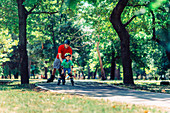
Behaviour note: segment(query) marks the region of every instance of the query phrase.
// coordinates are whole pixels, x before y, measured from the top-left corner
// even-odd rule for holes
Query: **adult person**
[[[60,66],[63,61],[65,58],[65,56],[63,56],[67,53],[70,53],[71,55],[70,60],[72,60],[72,48],[70,46],[70,42],[68,39],[64,41],[64,44],[60,45],[58,48],[58,53],[53,64],[53,69],[51,77],[47,80],[47,83],[52,82],[53,82],[53,81],[55,77],[56,70],[58,69],[59,71],[60,77],[61,75],[61,66]]]

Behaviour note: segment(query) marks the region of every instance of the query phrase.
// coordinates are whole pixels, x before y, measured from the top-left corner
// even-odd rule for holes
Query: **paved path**
[[[132,90],[124,89],[114,86],[110,86],[106,84],[102,84],[97,82],[91,81],[82,81],[78,80],[80,81],[75,81],[75,86],[71,86],[70,81],[68,81],[67,80],[66,85],[62,85],[58,86],[56,81],[52,83],[44,83],[38,84],[38,86],[44,89],[49,90],[53,92],[64,93],[69,93],[73,94],[84,95],[95,98],[100,98],[107,99],[111,101],[125,102],[128,103],[144,105],[152,105],[160,107],[165,107],[169,112],[170,110],[170,94],[152,93],[148,92],[136,91]]]

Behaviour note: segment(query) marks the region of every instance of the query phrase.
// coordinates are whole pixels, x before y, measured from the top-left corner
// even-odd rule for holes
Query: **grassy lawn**
[[[162,81],[150,80],[134,80],[135,84],[136,85],[130,86],[132,85],[127,86],[129,85],[124,85],[122,80],[113,80],[111,81],[109,80],[105,81],[97,81],[101,83],[106,83],[110,85],[115,85],[117,86],[126,88],[135,90],[144,91],[159,93],[163,93],[170,94],[170,85],[160,85],[160,82]]]
[[[5,83],[0,80],[0,112],[3,113],[74,113],[125,113],[163,113],[165,112],[163,108],[156,109],[153,107],[149,107],[130,104],[113,102],[102,100],[98,100],[89,98],[85,96],[72,95],[60,94],[50,92],[39,89],[35,87],[34,83],[30,83],[29,85],[19,85],[19,82],[7,83]]]

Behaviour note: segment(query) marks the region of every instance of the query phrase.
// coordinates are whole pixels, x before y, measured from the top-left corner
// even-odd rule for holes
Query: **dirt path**
[[[101,84],[97,82],[91,81],[86,81],[80,80],[82,81],[75,81],[75,86],[71,86],[70,81],[68,81],[67,80],[66,85],[62,85],[58,86],[56,81],[52,83],[44,83],[38,84],[39,87],[44,89],[49,90],[53,92],[64,93],[69,93],[73,94],[84,95],[95,98],[100,98],[107,99],[111,101],[125,102],[128,103],[144,105],[149,105],[161,107],[164,107],[168,109],[169,112],[170,110],[170,94],[166,94],[154,93],[137,91],[125,89],[120,88],[112,86],[110,86],[106,84]]]

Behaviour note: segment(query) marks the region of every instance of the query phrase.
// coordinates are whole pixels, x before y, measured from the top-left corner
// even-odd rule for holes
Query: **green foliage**
[[[113,51],[115,53],[116,63],[121,65],[121,54],[120,41],[118,37],[109,20],[109,17],[113,9],[119,1],[107,0],[82,0],[84,1],[76,0],[26,0],[23,4],[29,12],[36,4],[36,8],[32,11],[33,14],[28,15],[27,22],[27,37],[28,47],[27,49],[29,57],[36,67],[37,73],[41,72],[46,64],[44,64],[45,59],[48,59],[48,68],[52,69],[52,64],[57,53],[57,49],[59,45],[63,43],[65,39],[71,39],[71,46],[73,49],[73,60],[76,66],[82,66],[87,76],[88,64],[93,73],[98,66],[99,68],[99,63],[98,56],[96,50],[96,43],[99,42],[99,46],[102,59],[104,67],[107,71],[107,75],[109,75],[109,71],[111,67],[112,53]],[[127,6],[121,16],[123,23],[126,23],[132,16],[137,15],[137,16],[126,28],[131,35],[130,42],[131,56],[133,64],[134,71],[142,69],[146,70],[147,74],[165,74],[168,68],[169,63],[165,53],[165,49],[170,50],[170,43],[168,35],[169,25],[168,21],[169,17],[168,0],[157,0],[153,1],[143,0],[129,0],[128,4],[139,5],[146,5],[146,7],[144,6],[135,7]],[[18,57],[17,52],[18,34],[18,30],[19,26],[18,19],[18,14],[17,5],[16,1],[10,0],[1,0],[0,5],[0,29],[0,61],[6,62],[9,66],[13,62],[17,63]],[[152,40],[152,29],[154,26],[156,29],[156,34],[157,38],[164,42],[163,48]],[[155,15],[155,26],[152,25],[152,16],[149,10],[153,10]],[[59,12],[54,14],[44,14],[46,13],[35,14],[35,12]],[[13,34],[15,37],[10,38]],[[98,40],[98,34],[100,37]],[[153,71],[157,69],[159,71]]]
[[[0,32],[0,63],[8,61],[10,61],[8,54],[12,53],[13,52],[13,48],[11,47],[16,46],[18,45],[18,41],[17,40],[13,40],[10,33],[9,34],[9,30],[5,29],[2,29],[1,27]]]
[[[17,18],[18,13],[17,6],[16,2],[9,0],[1,0],[0,5],[0,16],[1,14],[0,19],[0,24],[1,22],[0,27],[0,28],[4,28],[9,30],[10,33],[14,33],[17,34],[18,32],[18,25],[19,27],[18,20],[18,16]]]
[[[168,2],[168,0],[155,0],[155,1],[150,3],[149,6],[150,9],[154,10],[158,9],[161,5]]]

